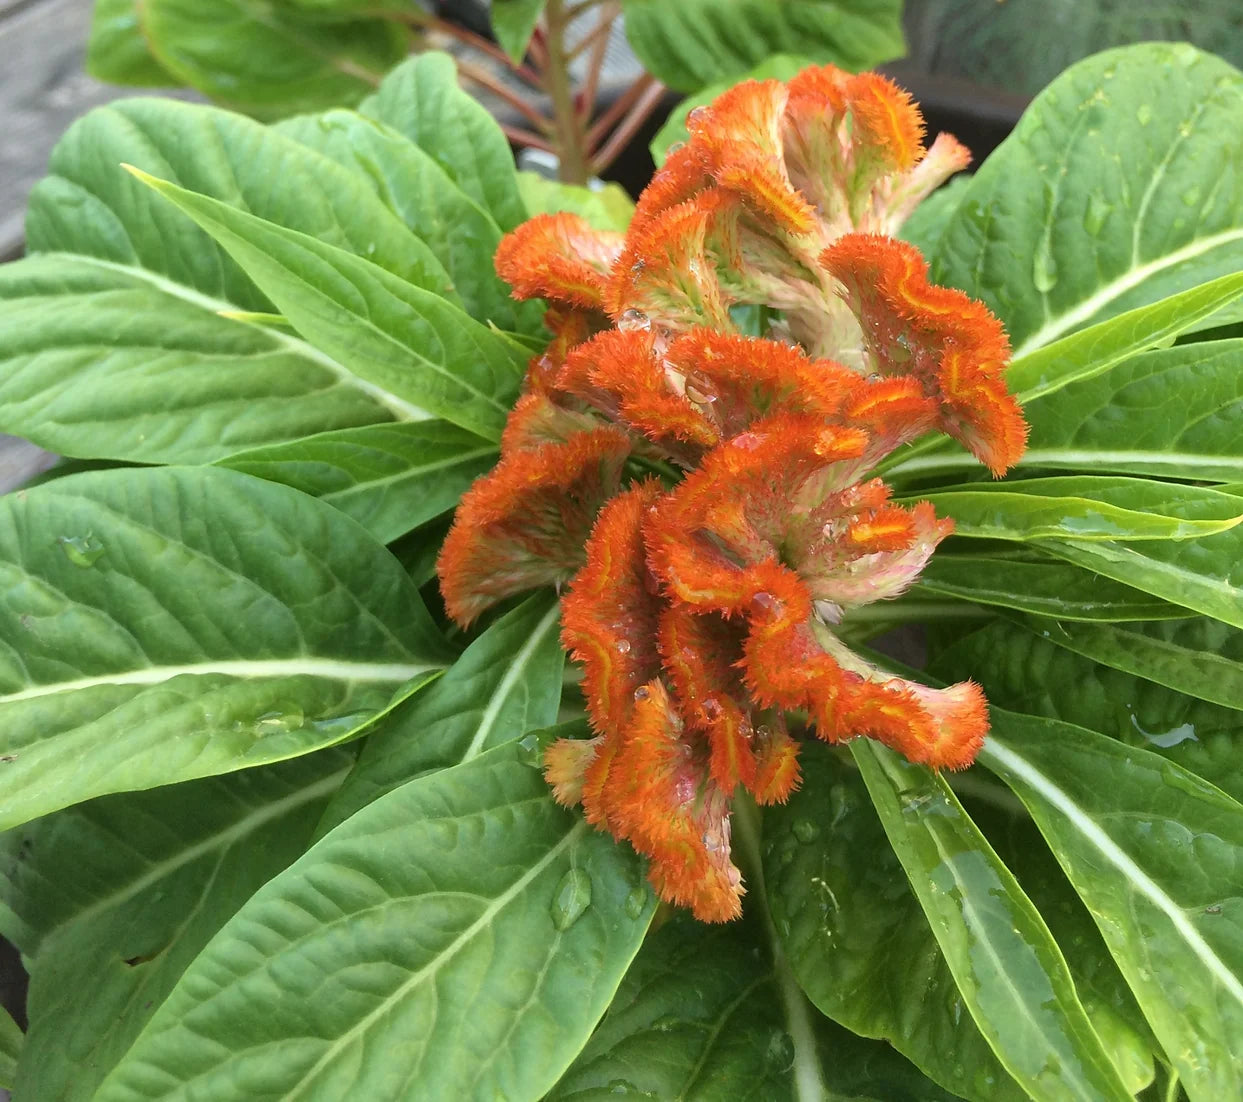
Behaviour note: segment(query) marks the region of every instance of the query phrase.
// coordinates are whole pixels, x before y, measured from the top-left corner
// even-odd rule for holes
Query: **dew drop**
[[[67,559],[76,566],[84,568],[92,568],[105,552],[105,546],[90,533],[85,536],[64,536],[58,537],[58,542]]]
[[[722,847],[722,843],[720,837],[715,834],[705,832],[701,837],[702,844],[709,854],[713,854],[719,852]]]
[[[705,719],[711,722],[721,716],[722,708],[718,700],[712,697],[708,697],[701,702],[700,709]]]
[[[623,639],[618,641],[613,645],[617,653],[624,655],[629,653],[631,649],[631,645],[627,640]]]
[[[556,887],[550,909],[550,916],[557,931],[567,931],[585,912],[592,902],[592,883],[589,875],[584,869],[574,868],[565,873]]]
[[[637,920],[641,918],[649,902],[650,894],[647,888],[640,886],[629,892],[624,902],[624,910],[631,919]]]
[[[810,820],[804,819],[798,819],[791,828],[795,836],[801,843],[808,844],[816,840],[820,834],[820,829],[818,825]]]
[[[647,315],[641,311],[633,308],[624,311],[618,321],[618,328],[624,330],[650,330],[651,322]]]
[[[633,696],[636,702],[641,702],[650,698],[650,690],[644,685],[635,689]]]
[[[792,1067],[795,1059],[795,1043],[788,1033],[783,1030],[774,1030],[765,1052],[764,1059],[765,1064],[775,1072],[785,1071]]]
[[[708,111],[706,106],[701,105],[692,109],[688,114],[686,118],[686,122],[688,129],[695,125],[705,121]]]
[[[1106,219],[1113,209],[1111,205],[1094,192],[1089,197],[1088,203],[1083,222],[1085,230],[1092,236],[1099,236],[1104,226]]]
[[[1058,271],[1056,261],[1052,254],[1050,241],[1046,239],[1037,250],[1033,263],[1032,274],[1032,282],[1038,292],[1045,293],[1051,291],[1058,281]]]
[[[543,760],[543,741],[537,733],[531,732],[518,741],[518,756],[523,763],[535,768],[542,768]]]

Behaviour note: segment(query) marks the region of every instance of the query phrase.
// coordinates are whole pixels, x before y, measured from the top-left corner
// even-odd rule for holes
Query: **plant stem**
[[[602,147],[592,156],[591,171],[597,175],[607,169],[630,142],[662,100],[665,92],[665,86],[656,80],[640,96],[625,117]]]
[[[650,75],[644,74],[631,85],[590,128],[586,136],[586,149],[595,149],[608,133],[653,84],[659,83]]]
[[[1164,1098],[1164,1102],[1177,1102],[1182,1096],[1180,1079],[1177,1071],[1172,1068],[1169,1071],[1169,1077],[1166,1084]]]
[[[559,160],[559,178],[566,183],[585,185],[589,176],[583,127],[570,84],[565,36],[569,18],[564,0],[548,0],[545,16],[548,61],[543,75],[546,89],[551,99]]]
[[[515,65],[501,47],[489,40],[464,27],[424,12],[415,11],[392,17],[418,27],[439,32],[454,38],[486,54],[512,71],[520,78],[534,87],[540,86],[537,74],[525,65]]]
[[[755,907],[761,915],[773,960],[774,977],[785,1013],[787,1030],[793,1042],[795,1056],[792,1070],[796,1102],[827,1102],[829,1095],[822,1075],[814,1031],[814,1015],[818,1013],[811,1006],[794,976],[779,940],[767,902],[762,866],[761,847],[761,818],[759,810],[749,795],[741,793],[734,799],[732,820],[733,836],[737,843],[739,862],[745,872],[748,885],[748,898],[755,899]]]

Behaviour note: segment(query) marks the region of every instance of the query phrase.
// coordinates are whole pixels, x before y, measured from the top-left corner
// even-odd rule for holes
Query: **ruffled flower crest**
[[[545,773],[556,797],[649,858],[649,876],[662,897],[714,922],[740,914],[742,877],[730,858],[730,801],[740,787],[762,804],[784,801],[799,783],[798,744],[785,717],[798,712],[826,742],[870,736],[933,768],[963,768],[972,762],[988,729],[985,699],[972,682],[937,690],[891,676],[849,649],[839,632],[852,610],[905,592],[953,526],[926,503],[897,504],[871,470],[896,448],[933,428],[948,432],[999,475],[1020,457],[1027,427],[1003,379],[1010,352],[1003,329],[987,309],[957,291],[930,285],[919,252],[889,236],[921,199],[967,162],[966,150],[944,135],[925,151],[922,120],[906,94],[881,76],[808,69],[788,83],[748,81],[689,116],[689,136],[644,191],[626,235],[597,232],[574,215],[542,215],[505,237],[496,264],[518,297],[549,298],[550,347],[531,362],[526,389],[503,436],[501,462],[465,495],[438,564],[447,610],[463,624],[506,596],[546,584],[563,585],[563,642],[581,668],[592,739],[557,741],[545,751]],[[764,337],[742,333],[739,310],[763,307]]]

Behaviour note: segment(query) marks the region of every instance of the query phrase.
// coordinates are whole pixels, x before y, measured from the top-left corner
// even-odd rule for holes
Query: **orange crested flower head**
[[[745,887],[731,856],[731,801],[740,788],[761,805],[785,801],[800,782],[798,747],[805,733],[832,742],[868,736],[931,768],[965,768],[988,733],[986,701],[971,681],[937,690],[890,674],[846,645],[853,611],[904,593],[954,526],[926,502],[898,503],[873,471],[895,449],[934,429],[950,434],[999,475],[1022,456],[1027,425],[1005,382],[1009,345],[998,319],[961,292],[929,284],[927,265],[915,249],[889,236],[925,194],[966,163],[965,151],[948,137],[923,147],[923,123],[908,97],[884,78],[825,67],[807,70],[788,83],[743,83],[689,116],[689,140],[653,178],[625,235],[597,232],[575,215],[541,215],[504,238],[495,263],[518,297],[548,297],[551,342],[531,363],[525,390],[502,437],[500,463],[464,496],[437,565],[447,612],[464,626],[503,598],[538,586],[563,584],[562,642],[580,667],[591,738],[558,740],[545,752],[545,773],[555,797],[645,856],[658,894],[711,922],[738,916]]]

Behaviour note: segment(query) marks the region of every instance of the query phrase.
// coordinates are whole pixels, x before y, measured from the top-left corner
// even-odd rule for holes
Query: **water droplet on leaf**
[[[1038,292],[1045,293],[1051,291],[1058,281],[1058,271],[1056,261],[1052,255],[1051,244],[1046,238],[1037,250],[1033,263],[1032,278],[1033,284]]]
[[[568,871],[561,879],[556,887],[550,909],[550,916],[556,929],[560,931],[568,930],[585,912],[591,904],[592,896],[592,884],[590,876],[585,870],[576,868]]]
[[[641,917],[649,902],[650,894],[647,888],[642,885],[633,889],[627,896],[624,903],[625,912],[632,919],[637,920]]]
[[[67,536],[57,537],[62,550],[71,563],[82,568],[91,568],[105,552],[105,546],[90,533],[85,536]]]

